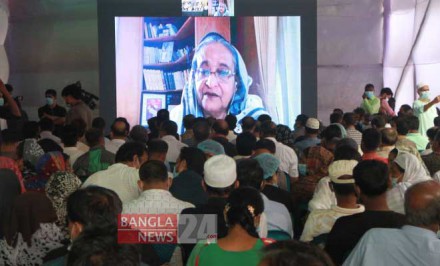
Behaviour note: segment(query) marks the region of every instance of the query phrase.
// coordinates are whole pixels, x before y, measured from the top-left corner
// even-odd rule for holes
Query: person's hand
[[[362,98],[365,99],[368,97],[364,94],[366,93],[362,94]]]
[[[440,95],[438,96],[436,96],[433,100],[433,101],[435,104],[440,103]]]

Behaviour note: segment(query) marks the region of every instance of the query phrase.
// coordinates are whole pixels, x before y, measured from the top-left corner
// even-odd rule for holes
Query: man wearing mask
[[[62,107],[57,104],[57,93],[56,91],[52,89],[48,89],[45,93],[45,100],[46,104],[38,109],[38,115],[40,119],[45,118],[47,118],[53,121],[55,125],[55,129],[54,130],[55,134],[59,133],[61,128],[64,124],[66,115],[66,108]]]
[[[363,100],[361,106],[365,111],[367,113],[371,115],[376,114],[379,112],[380,106],[380,100],[374,94],[374,85],[370,84],[366,84],[364,93],[362,96]]]
[[[437,115],[436,109],[434,106],[440,102],[440,96],[436,96],[433,100],[430,99],[429,90],[429,86],[423,83],[417,85],[417,90],[419,97],[414,103],[413,106],[414,113],[419,119],[420,124],[419,125],[419,133],[426,137],[428,129],[434,126],[434,120]]]

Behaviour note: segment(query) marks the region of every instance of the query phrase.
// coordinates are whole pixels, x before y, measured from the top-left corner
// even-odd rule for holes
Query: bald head
[[[417,226],[425,227],[434,226],[438,228],[438,224],[440,224],[440,183],[434,180],[430,180],[415,184],[408,189],[405,194],[405,211],[408,223],[412,225]]]
[[[122,121],[115,121],[112,126],[111,128],[111,132],[112,138],[124,138],[127,136],[128,132],[128,130],[125,123]]]
[[[229,127],[228,123],[224,120],[220,119],[217,119],[214,123],[212,127],[212,128],[216,134],[227,136],[229,132]]]

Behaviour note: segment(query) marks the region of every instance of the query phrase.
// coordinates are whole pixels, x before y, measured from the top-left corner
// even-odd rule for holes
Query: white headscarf
[[[407,183],[414,184],[423,181],[429,180],[432,178],[427,175],[425,170],[420,162],[417,157],[409,153],[405,152],[399,152],[397,156],[394,161],[400,167],[405,170],[402,182]]]

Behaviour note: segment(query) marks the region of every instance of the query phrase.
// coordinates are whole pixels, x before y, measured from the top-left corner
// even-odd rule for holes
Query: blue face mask
[[[46,101],[47,105],[52,105],[54,103],[54,99],[50,97],[46,97]]]
[[[3,106],[4,104],[4,98],[0,98],[0,106]]]
[[[398,183],[398,178],[391,177],[393,178],[391,178],[392,180],[392,187],[394,188]]]
[[[423,91],[422,93],[421,91],[420,98],[423,99],[429,99],[429,92],[425,91]]]
[[[366,91],[365,94],[365,96],[369,99],[373,98],[374,94],[374,92],[372,91]]]
[[[173,178],[177,177],[179,174],[176,169],[177,167],[176,165],[173,170]]]

